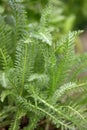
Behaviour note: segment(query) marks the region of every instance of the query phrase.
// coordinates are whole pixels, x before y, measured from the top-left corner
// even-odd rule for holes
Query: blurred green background
[[[58,28],[60,32],[66,32],[70,30],[85,29],[86,29],[87,23],[87,0],[56,0],[58,1],[54,0],[53,0],[54,6],[55,4],[55,10],[54,8],[53,12],[50,17],[51,19],[51,24],[54,26],[58,27],[57,30]],[[29,23],[35,22],[34,23],[39,21],[41,14],[42,9],[47,5],[48,1],[49,0],[22,0],[24,5],[25,5],[25,6],[27,13]],[[0,14],[4,16],[7,23],[12,24],[12,18],[10,9],[8,5],[8,0],[0,0]]]
[[[76,47],[79,52],[83,52],[85,50],[87,51],[87,49],[85,49],[83,48],[87,48],[87,34],[86,30],[87,26],[87,0],[21,0],[23,5],[24,5],[27,15],[28,23],[30,30],[38,26],[40,20],[41,14],[43,10],[48,4],[49,1],[51,1],[53,7],[51,12],[50,15],[47,16],[48,27],[50,31],[54,36],[54,41],[58,40],[58,38],[62,37],[62,36],[70,31],[75,30],[85,30],[86,33],[82,34],[82,35],[79,40],[76,41],[77,45],[77,47]],[[14,20],[11,9],[9,5],[9,0],[0,0],[0,15],[2,15],[3,16],[5,21],[8,25],[12,27],[14,24]],[[82,44],[77,44],[79,43],[84,43]]]

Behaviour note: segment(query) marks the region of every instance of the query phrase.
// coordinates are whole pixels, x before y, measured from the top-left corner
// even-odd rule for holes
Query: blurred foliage
[[[51,24],[56,25],[56,28],[60,30],[57,30],[61,32],[66,32],[70,30],[82,29],[86,28],[87,18],[87,10],[86,12],[87,6],[87,1],[85,0],[58,0],[58,2],[57,2],[54,0],[55,9],[53,11],[50,18],[51,20]],[[41,14],[42,9],[43,9],[48,2],[48,0],[22,0],[24,5],[25,5],[28,18],[29,18],[29,23],[34,22],[34,23],[39,21]],[[0,0],[0,14],[5,16],[6,21],[10,24],[12,24],[12,20],[11,13],[9,7],[7,3],[9,1],[5,0]]]
[[[73,30],[85,30],[87,25],[87,10],[86,12],[87,6],[87,1],[85,0],[57,0],[59,1],[54,0],[50,0],[52,3],[53,9],[49,15],[47,17],[48,21],[46,21],[50,24],[48,24],[50,32],[54,35],[53,40],[56,41],[57,41],[57,39],[61,37],[66,33]],[[49,0],[22,0],[22,2],[25,8],[27,15],[29,27],[30,31],[34,29],[33,28],[37,27],[37,26],[39,23],[41,15],[43,8],[47,5]],[[6,23],[12,27],[13,25],[14,27],[14,20],[12,12],[8,4],[8,0],[0,0],[0,14],[4,16],[4,19]],[[82,48],[82,46],[79,47],[79,46],[76,40],[76,45],[78,49],[76,50],[83,50],[79,48]]]
[[[73,14],[75,16],[75,20],[74,27],[76,29],[84,29],[86,27],[87,23],[87,10],[86,12],[87,6],[87,1],[85,0],[63,0],[65,4],[65,8],[67,16],[69,16]]]

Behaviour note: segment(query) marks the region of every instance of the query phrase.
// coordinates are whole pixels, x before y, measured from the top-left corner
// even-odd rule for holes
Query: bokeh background
[[[85,29],[87,26],[87,0],[59,0],[55,1],[55,0],[53,1],[55,5],[55,10],[52,15],[54,15],[53,19],[55,22],[59,22],[60,21],[64,23],[64,25],[61,25],[65,31],[72,29]],[[36,21],[37,23],[40,18],[41,12],[45,5],[47,5],[48,1],[49,0],[22,0],[27,12],[27,15],[29,19],[29,22],[34,22]],[[12,15],[11,14],[11,13],[7,3],[8,3],[8,0],[0,0],[0,14],[6,16]],[[10,23],[10,18],[9,21]]]
[[[49,24],[53,34],[55,35],[55,40],[61,37],[61,36],[69,31],[76,30],[84,30],[84,31],[80,37],[81,38],[77,40],[76,50],[79,52],[82,52],[87,51],[87,18],[87,0],[51,0],[53,4],[54,5],[53,10],[50,15],[49,15],[47,19],[48,19]],[[43,8],[48,4],[48,0],[22,0],[22,2],[25,7],[27,13],[28,23],[30,28],[32,28],[32,26],[37,26],[37,24],[39,24],[40,19]],[[0,16],[1,14],[4,18],[5,22],[11,26],[13,26],[14,22],[12,15],[11,9],[10,8],[8,4],[8,0],[0,0]],[[77,43],[79,42],[80,44]]]

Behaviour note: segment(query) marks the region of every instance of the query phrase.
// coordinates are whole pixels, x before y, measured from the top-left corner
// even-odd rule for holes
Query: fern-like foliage
[[[4,109],[0,115],[0,125],[4,126],[2,122],[6,123],[10,125],[9,130],[20,130],[20,120],[24,115],[28,115],[30,122],[28,126],[23,129],[30,130],[34,130],[34,128],[38,128],[38,124],[41,120],[45,119],[46,125],[45,130],[49,130],[49,126],[52,122],[57,128],[61,128],[61,130],[71,130],[76,129],[83,130],[81,129],[87,130],[87,119],[86,114],[87,114],[85,98],[81,98],[85,93],[85,97],[87,96],[85,92],[86,91],[87,81],[83,82],[78,80],[77,75],[82,71],[84,66],[86,69],[86,60],[87,54],[80,55],[76,55],[74,49],[75,46],[74,41],[76,36],[78,36],[81,31],[76,31],[70,32],[62,38],[62,40],[55,41],[49,28],[47,25],[49,24],[47,18],[52,11],[52,8],[54,8],[53,2],[49,1],[48,5],[46,7],[42,12],[41,20],[39,25],[31,31],[28,28],[25,12],[24,8],[22,4],[22,1],[18,0],[9,0],[11,8],[12,8],[14,16],[14,25],[12,28],[8,29],[7,25],[6,25],[3,20],[2,24],[2,28],[0,25],[1,34],[0,32],[2,43],[5,45],[3,46],[0,45],[0,67],[1,65],[0,74],[0,88],[2,91],[0,92],[1,96],[0,97],[2,105],[6,105],[6,101],[8,101],[8,105],[13,112],[14,117],[11,117],[12,122],[3,122],[6,118],[8,121],[8,116],[9,112],[8,108]],[[14,52],[16,52],[12,55],[6,45],[6,39],[11,39],[9,38],[13,35],[14,43],[15,45]],[[12,42],[9,43],[12,45]],[[9,29],[9,33],[7,33]],[[77,96],[75,95],[77,92]]]
[[[24,37],[23,36],[26,31],[25,30],[26,26],[26,22],[27,22],[25,13],[24,6],[22,6],[22,1],[21,0],[15,1],[17,0],[10,0],[9,3],[11,8],[12,8],[14,19],[14,29],[13,27],[14,31],[13,29],[14,35],[14,37],[17,43],[17,39],[18,41],[20,37]]]

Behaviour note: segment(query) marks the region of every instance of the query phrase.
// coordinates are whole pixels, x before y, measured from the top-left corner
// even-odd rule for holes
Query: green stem
[[[27,51],[28,53],[27,47],[27,43],[25,46],[25,51],[24,62],[23,71],[22,78],[21,87],[20,96],[24,95],[23,94],[24,85],[25,77],[26,70],[27,58]],[[16,125],[18,121],[20,111],[19,107],[16,115],[14,124],[13,129],[14,130],[16,130],[15,127],[16,129]]]
[[[17,130],[19,129],[19,126],[18,127],[19,123],[18,124],[19,120],[18,122],[19,113],[19,109],[16,114],[14,124],[13,122],[12,130]],[[17,128],[18,128],[18,129],[17,129]]]
[[[5,56],[1,48],[0,47],[0,51],[4,61],[5,65],[6,68],[7,66],[7,61]]]
[[[45,130],[49,130],[50,126],[50,120],[48,118],[47,123],[45,127]]]
[[[24,87],[24,83],[26,70],[27,58],[27,52],[28,54],[27,46],[27,42],[25,46],[25,51],[24,64],[23,68],[22,81],[21,85],[22,87],[20,92],[20,96],[22,96]]]

